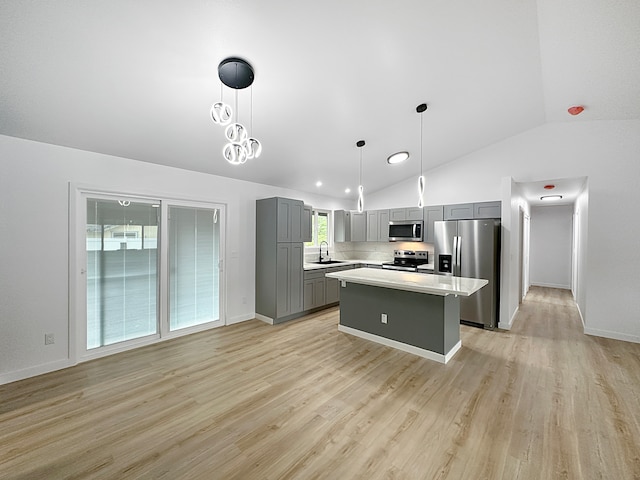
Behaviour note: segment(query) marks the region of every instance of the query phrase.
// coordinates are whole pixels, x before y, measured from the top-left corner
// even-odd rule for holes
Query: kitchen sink
[[[316,264],[323,264],[321,265],[330,264],[345,263],[347,262],[336,260],[328,260],[326,261],[321,261],[311,262],[309,263]]]

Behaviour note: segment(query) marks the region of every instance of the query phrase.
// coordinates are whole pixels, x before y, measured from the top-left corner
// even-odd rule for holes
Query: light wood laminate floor
[[[488,331],[461,326],[462,348],[447,366],[337,332],[339,310],[335,308],[285,324],[270,326],[256,320],[193,335],[86,363],[68,369],[0,387],[0,478],[5,479],[286,479],[563,479],[640,479],[640,345],[583,335],[578,314],[568,291],[532,287],[511,331]]]

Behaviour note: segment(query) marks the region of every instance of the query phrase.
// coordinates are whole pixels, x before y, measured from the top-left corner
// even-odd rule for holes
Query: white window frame
[[[69,357],[74,364],[152,344],[227,324],[227,276],[224,261],[226,257],[226,216],[227,204],[223,202],[178,198],[152,192],[133,192],[69,183],[69,277]],[[97,198],[108,198],[121,197],[144,200],[156,199],[160,206],[160,239],[158,275],[159,275],[159,292],[158,296],[159,320],[158,332],[155,334],[103,347],[95,351],[86,349],[86,248],[84,227],[86,223],[86,196]],[[220,234],[220,267],[219,320],[217,321],[176,330],[169,330],[168,261],[168,209],[170,205],[219,210]]]
[[[317,227],[318,213],[326,213],[328,221],[328,236],[329,238],[328,243],[330,247],[333,246],[333,212],[330,210],[313,208],[311,220],[312,224],[312,234],[313,236],[312,241],[312,245],[307,245],[305,242],[305,251],[310,250],[317,250],[319,247],[317,236]]]

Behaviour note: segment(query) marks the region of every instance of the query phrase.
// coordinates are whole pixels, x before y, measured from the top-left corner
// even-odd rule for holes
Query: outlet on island
[[[382,313],[381,316],[381,321],[383,324],[387,324],[387,315],[386,313]]]

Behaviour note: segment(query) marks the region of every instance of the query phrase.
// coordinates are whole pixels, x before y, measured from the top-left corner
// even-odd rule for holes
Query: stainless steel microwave
[[[389,241],[406,241],[419,242],[423,241],[423,221],[415,220],[417,221],[411,221],[393,221],[389,222]]]

